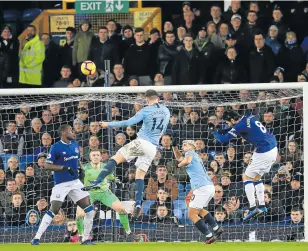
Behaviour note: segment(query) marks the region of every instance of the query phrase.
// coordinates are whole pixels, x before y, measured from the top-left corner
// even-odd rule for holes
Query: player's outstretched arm
[[[134,125],[138,123],[144,119],[144,114],[142,111],[142,110],[137,113],[131,118],[127,120],[112,122],[100,122],[100,126],[104,128],[111,127],[125,127]]]
[[[71,167],[64,166],[60,165],[56,165],[49,163],[45,163],[44,168],[52,171],[59,171],[64,170],[68,172],[73,176],[74,176],[75,172]]]
[[[178,143],[179,143],[177,138],[173,138],[172,141],[172,147],[174,155],[177,161],[180,162],[184,159],[183,158],[182,154],[178,148]]]
[[[217,140],[218,141],[221,143],[226,143],[230,141],[235,135],[236,138],[236,135],[232,133],[232,129],[233,130],[232,128],[229,132],[223,135],[220,134],[216,132],[213,133],[214,136]]]

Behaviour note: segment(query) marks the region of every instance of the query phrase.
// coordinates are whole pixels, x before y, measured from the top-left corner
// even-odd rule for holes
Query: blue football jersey
[[[131,118],[127,120],[118,122],[109,122],[107,127],[125,127],[133,125],[143,121],[143,124],[137,135],[139,139],[140,138],[148,141],[157,146],[159,145],[160,139],[163,133],[165,132],[169,122],[170,116],[170,110],[165,106],[157,103],[148,106],[144,108],[137,113]]]
[[[248,141],[253,144],[256,148],[256,152],[261,153],[267,152],[271,150],[277,146],[277,142],[275,136],[268,131],[262,124],[261,122],[257,120],[255,116],[249,114],[242,117],[240,121],[229,131],[224,135],[217,133],[218,132],[213,133],[217,140],[223,143],[227,142],[234,137],[240,136]]]
[[[70,144],[67,144],[61,140],[56,143],[52,145],[46,161],[48,163],[56,165],[63,166],[71,167],[75,171],[75,175],[73,176],[66,171],[65,170],[57,171],[54,172],[54,183],[57,184],[74,180],[78,179],[78,173],[79,151],[79,147],[77,142],[73,141],[70,142]]]
[[[199,155],[194,151],[188,151],[185,153],[185,157],[189,155],[193,156],[192,157],[192,160],[190,164],[186,166],[186,171],[188,175],[190,178],[191,186],[193,190],[203,186],[212,185],[213,185],[213,183],[209,176],[208,177],[207,171]]]

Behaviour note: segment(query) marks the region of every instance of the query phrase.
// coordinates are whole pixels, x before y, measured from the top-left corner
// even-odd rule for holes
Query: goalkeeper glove
[[[63,166],[63,169],[61,170],[64,170],[68,172],[71,176],[74,176],[75,174],[75,170],[74,172],[73,168],[67,166]]]
[[[173,147],[177,147],[179,143],[179,139],[176,137],[175,136],[172,140],[172,145]]]
[[[213,133],[217,131],[216,126],[212,123],[208,123],[208,128],[210,133]]]

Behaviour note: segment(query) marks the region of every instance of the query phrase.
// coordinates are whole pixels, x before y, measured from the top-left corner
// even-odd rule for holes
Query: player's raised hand
[[[103,121],[102,121],[98,123],[100,124],[99,125],[103,128],[107,128],[108,127],[108,123]]]
[[[177,137],[173,137],[172,141],[172,145],[173,147],[177,147],[179,144],[179,139]]]
[[[75,174],[75,173],[74,169],[70,167],[65,166],[64,165],[63,170],[65,170],[72,176],[76,175]]]
[[[208,123],[208,126],[209,130],[211,133],[216,132],[216,126],[212,123]]]

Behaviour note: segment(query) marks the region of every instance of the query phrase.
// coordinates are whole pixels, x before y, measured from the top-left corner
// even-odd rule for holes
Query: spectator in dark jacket
[[[19,226],[24,224],[25,223],[26,213],[26,205],[24,201],[24,194],[20,192],[16,192],[12,194],[11,200],[11,204],[5,208],[5,217],[6,225],[9,226]]]
[[[237,43],[244,47],[245,44],[245,36],[244,31],[242,27],[242,17],[240,15],[236,14],[231,17],[231,18],[230,33],[236,37],[237,39]]]
[[[63,65],[61,69],[60,75],[61,73],[61,78],[57,81],[54,83],[53,87],[58,88],[65,88],[74,81],[71,78],[71,73],[72,75],[71,68],[67,65]]]
[[[7,130],[5,134],[0,138],[0,153],[5,154],[17,154],[21,156],[23,152],[24,142],[24,138],[22,135],[18,135],[16,132],[16,122],[12,121],[10,122],[9,122],[7,126]]]
[[[124,65],[125,72],[128,76],[135,75],[139,77],[140,81],[140,85],[145,86],[152,85],[151,77],[153,77],[156,72],[156,63],[155,56],[153,53],[152,47],[146,43],[145,44],[144,37],[144,30],[141,28],[136,28],[134,37],[135,35],[136,44],[131,45],[126,52],[123,65]]]
[[[213,21],[214,22],[216,26],[216,30],[218,30],[219,27],[222,22],[224,21],[222,17],[221,7],[217,4],[215,4],[211,7],[210,14],[211,17],[209,21]]]
[[[267,191],[265,191],[265,204],[267,208],[268,212],[267,212],[266,216],[261,217],[260,220],[262,222],[277,222],[282,221],[285,217],[285,211],[281,202],[281,201],[273,197],[273,199],[271,193]]]
[[[121,60],[124,56],[128,48],[133,44],[135,44],[134,34],[133,32],[133,28],[129,25],[125,25],[122,29],[123,37],[122,44],[121,42],[120,55]]]
[[[66,65],[72,69],[73,64],[72,61],[72,57],[74,42],[76,33],[76,29],[72,27],[67,27],[65,37],[66,35],[66,41],[62,48],[61,47],[62,65]]]
[[[200,53],[197,49],[193,48],[193,40],[192,35],[186,34],[184,40],[184,47],[179,51],[175,57],[172,73],[172,85],[194,85],[202,82],[204,74],[203,70],[202,59]]]
[[[5,49],[3,41],[0,41],[0,88],[2,88],[6,86],[8,74],[9,74],[9,65],[10,67],[9,60],[10,60],[9,57],[8,53],[5,50]]]
[[[0,43],[1,45],[1,52],[2,50],[7,53],[9,57],[9,65],[8,69],[7,78],[4,84],[4,87],[10,87],[8,88],[16,87],[17,83],[18,83],[19,73],[19,40],[15,37],[12,34],[12,29],[9,25],[5,25],[1,31]]]
[[[271,78],[275,68],[275,58],[274,54],[271,49],[266,45],[265,44],[265,39],[263,34],[261,33],[257,33],[254,37],[254,43],[255,47],[254,49],[250,51],[249,60],[249,79],[250,83],[265,83],[269,82],[270,78]]]
[[[59,73],[61,68],[59,57],[60,59],[60,47],[50,40],[52,39],[51,35],[47,33],[43,33],[41,37],[41,39],[45,46],[45,59],[43,63],[43,86],[47,87],[51,87],[59,77]]]
[[[243,19],[245,15],[244,12],[244,11],[241,7],[241,1],[234,0],[230,2],[232,3],[231,4],[227,11],[223,14],[223,18],[226,22],[230,22],[232,16],[238,14],[236,15],[240,15]]]
[[[108,30],[108,36],[110,40],[116,47],[119,51],[120,45],[122,41],[121,35],[119,35],[117,31],[118,27],[118,25],[115,20],[111,19],[109,21],[108,19],[106,26]]]
[[[248,50],[249,49],[252,47],[253,47],[254,41],[254,35],[263,31],[261,29],[257,24],[258,17],[256,12],[251,10],[247,14],[247,23],[244,25],[243,30],[243,31],[245,35],[245,46]]]
[[[217,68],[214,80],[214,83],[218,84],[231,83],[245,83],[247,79],[245,69],[237,59],[237,52],[235,48],[234,47],[230,47],[226,49],[226,53],[227,59],[224,59]]]
[[[305,68],[305,58],[304,53],[302,49],[298,44],[297,38],[295,33],[293,32],[287,32],[286,35],[286,40],[284,46],[282,46],[277,57],[277,61],[281,67],[283,67],[285,71],[284,78],[285,82],[296,82],[298,74],[302,71],[303,68]]]
[[[177,48],[178,44],[175,40],[175,36],[174,32],[170,31],[167,31],[166,34],[164,43],[160,45],[158,52],[158,56],[159,72],[164,75],[164,84],[166,85],[170,85],[171,83],[171,78],[173,65],[175,56],[178,52]]]
[[[275,25],[278,29],[278,41],[282,44],[284,43],[286,32],[287,32],[289,28],[284,22],[282,19],[283,18],[283,14],[281,9],[279,6],[275,6],[272,13],[273,20],[271,24],[271,25]]]
[[[151,45],[153,51],[153,55],[157,58],[159,48],[162,43],[161,35],[159,30],[156,28],[152,28],[150,32],[150,36],[148,40],[147,41],[148,44]]]
[[[201,28],[195,41],[194,42],[195,47],[198,49],[201,55],[202,64],[204,68],[203,69],[204,73],[205,72],[204,76],[203,83],[211,83],[212,77],[211,71],[214,67],[213,61],[214,49],[215,51],[214,45],[211,41],[211,39],[207,34],[207,32],[206,27],[201,27]]]
[[[116,44],[113,43],[108,37],[108,31],[107,27],[103,26],[99,28],[98,34],[98,38],[97,40],[93,40],[90,49],[88,59],[92,60],[96,65],[97,69],[105,71],[105,60],[110,60],[110,68],[112,69],[115,63],[119,61],[119,50]]]
[[[124,69],[122,64],[118,63],[116,63],[113,68],[114,76],[115,76],[115,80],[112,86],[128,86],[128,79],[126,75],[124,73]]]

